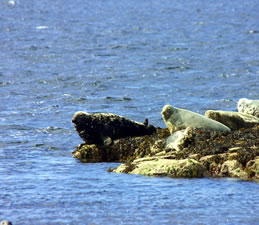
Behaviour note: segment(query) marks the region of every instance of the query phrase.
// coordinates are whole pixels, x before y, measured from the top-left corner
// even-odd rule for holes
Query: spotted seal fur
[[[245,98],[241,98],[238,102],[237,107],[238,108],[238,112],[244,113],[247,114],[254,116],[259,117],[259,100],[250,100]]]
[[[115,114],[109,113],[90,113],[79,111],[74,114],[72,121],[75,126],[75,128],[79,135],[84,141],[87,144],[108,145],[112,144],[114,140],[130,136],[141,136],[153,134],[157,129],[152,125],[148,125],[148,120],[146,119],[144,123],[137,122]]]

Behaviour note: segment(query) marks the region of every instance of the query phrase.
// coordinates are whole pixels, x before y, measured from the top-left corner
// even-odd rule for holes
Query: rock
[[[197,113],[193,112],[183,109],[176,108],[170,105],[165,105],[163,108],[161,113],[164,121],[171,134],[179,130],[186,129],[187,127],[205,129],[203,130],[218,131],[230,131],[230,129],[226,126],[214,120],[208,118],[204,116]]]
[[[157,128],[157,131],[151,135],[142,136],[138,137],[127,137],[116,140],[110,145],[89,145],[85,143],[79,145],[73,153],[73,156],[83,162],[122,162],[131,161],[138,158],[150,155],[158,154],[159,152],[164,150],[165,143],[164,139],[168,137],[169,133],[168,129]]]
[[[245,179],[248,178],[246,173],[244,171],[241,163],[236,160],[226,160],[222,165],[221,170],[220,172],[221,176],[226,176],[236,178],[241,178]]]
[[[150,176],[164,176],[175,177],[196,178],[205,177],[209,175],[206,169],[202,164],[197,161],[193,159],[173,160],[175,159],[165,159],[150,157],[152,158],[145,158],[142,160],[138,160],[134,161],[129,165],[127,166],[123,164],[113,171],[119,173],[125,172],[132,174],[138,174]]]
[[[233,148],[229,148],[228,151],[229,152],[231,153],[236,152],[242,148],[240,147],[231,147]]]
[[[259,157],[257,157],[253,160],[251,160],[248,162],[247,163],[245,170],[248,174],[249,179],[250,178],[254,178],[259,180]]]
[[[259,159],[259,125],[252,128],[241,129],[236,131],[223,133],[219,132],[206,131],[201,129],[188,129],[188,137],[178,151],[166,149],[159,151],[159,147],[156,143],[156,154],[152,156],[145,154],[140,158],[133,160],[126,164],[122,164],[118,169],[113,171],[123,173],[121,172],[159,176],[173,176],[169,171],[173,171],[175,177],[189,177],[180,168],[181,167],[185,172],[187,171],[186,166],[183,162],[187,162],[186,159],[198,161],[212,177],[226,177],[224,176],[246,179],[259,179],[255,176],[257,168],[254,160],[258,157]],[[175,170],[172,170],[171,167],[179,168]],[[249,168],[245,168],[247,164]]]
[[[105,161],[105,155],[104,151],[100,148],[98,148],[95,144],[91,145],[81,144],[83,145],[79,145],[75,151],[73,153],[74,157],[78,159],[83,162],[93,163],[94,162],[101,162]]]
[[[259,179],[259,124],[253,127],[249,128],[242,128],[228,132],[221,132],[189,127],[181,131],[176,131],[170,137],[170,131],[166,128],[156,128],[156,132],[152,134],[138,137],[127,137],[116,139],[109,145],[81,144],[77,148],[73,153],[75,158],[79,159],[83,162],[125,162],[115,169],[110,169],[109,172],[128,173],[156,176],[183,177],[204,177],[208,176],[215,177],[231,177],[254,180]]]
[[[165,149],[165,140],[157,140],[151,147],[151,154],[158,154]]]
[[[245,98],[241,98],[238,102],[237,106],[238,110],[238,112],[239,112],[251,115],[258,117],[259,117],[259,100],[249,100]]]
[[[259,118],[248,114],[238,112],[222,111],[208,110],[207,112],[206,110],[205,116],[209,118],[217,121],[223,124],[224,124],[232,130],[237,130],[241,128],[249,128],[253,127],[258,124],[259,124]]]
[[[199,161],[199,159],[202,157],[198,154],[191,154],[190,153],[189,158],[192,159]]]
[[[216,177],[220,176],[220,172],[221,166],[223,163],[223,162],[227,160],[227,155],[225,153],[221,154],[209,155],[201,157],[199,161],[202,165],[204,165],[209,172],[211,176]]]

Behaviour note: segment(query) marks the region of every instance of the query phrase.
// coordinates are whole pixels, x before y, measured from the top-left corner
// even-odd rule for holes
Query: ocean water
[[[236,110],[236,103],[240,98],[259,99],[259,2],[254,0],[218,1],[140,0],[65,0],[43,0],[39,1],[13,0],[0,0],[0,191],[0,220],[9,219],[16,225],[22,224],[166,224],[259,224],[259,183],[242,181],[235,179],[172,179],[109,173],[105,171],[120,164],[110,163],[83,164],[73,158],[71,153],[82,141],[74,130],[71,118],[76,111],[101,112],[113,112],[141,122],[147,118],[155,126],[165,127],[160,114],[162,107],[167,104],[201,113],[209,109]]]

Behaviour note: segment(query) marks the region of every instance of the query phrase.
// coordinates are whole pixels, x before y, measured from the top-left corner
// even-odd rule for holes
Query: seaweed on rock
[[[189,129],[186,136],[180,144],[180,151],[173,149],[166,149],[166,140],[170,134],[168,128],[156,128],[156,133],[139,137],[129,137],[118,139],[111,145],[91,145],[83,144],[79,145],[73,153],[75,158],[77,158],[83,162],[125,162],[117,168],[113,169],[109,169],[109,171],[128,173],[136,173],[155,176],[186,177],[202,177],[206,176],[219,177],[227,176],[232,177],[236,177],[244,179],[259,179],[259,124],[251,128],[244,128],[230,132],[223,132],[207,131],[200,129]]]

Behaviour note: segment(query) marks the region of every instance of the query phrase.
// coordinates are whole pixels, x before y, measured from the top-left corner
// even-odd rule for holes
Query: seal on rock
[[[241,128],[250,128],[256,126],[258,123],[259,125],[259,118],[248,114],[238,112],[224,111],[208,110],[207,112],[206,110],[205,116],[209,118],[217,121],[225,125],[231,129],[232,130],[237,130]]]
[[[72,121],[75,126],[75,128],[79,135],[84,141],[87,144],[108,145],[112,144],[114,140],[126,137],[133,136],[139,136],[150,135],[156,132],[156,128],[152,125],[148,125],[148,120],[146,119],[144,123],[137,122],[115,114],[109,113],[88,113],[80,111],[74,114]]]
[[[183,109],[176,108],[170,105],[165,105],[163,108],[161,113],[164,121],[169,130],[171,134],[178,130],[180,130],[184,129],[188,127],[206,129],[204,130],[221,131],[232,131],[228,127],[214,120],[207,118],[206,117],[194,112]]]
[[[238,112],[244,113],[258,117],[259,117],[259,100],[250,100],[245,98],[241,98],[238,102],[237,106],[238,108]]]

